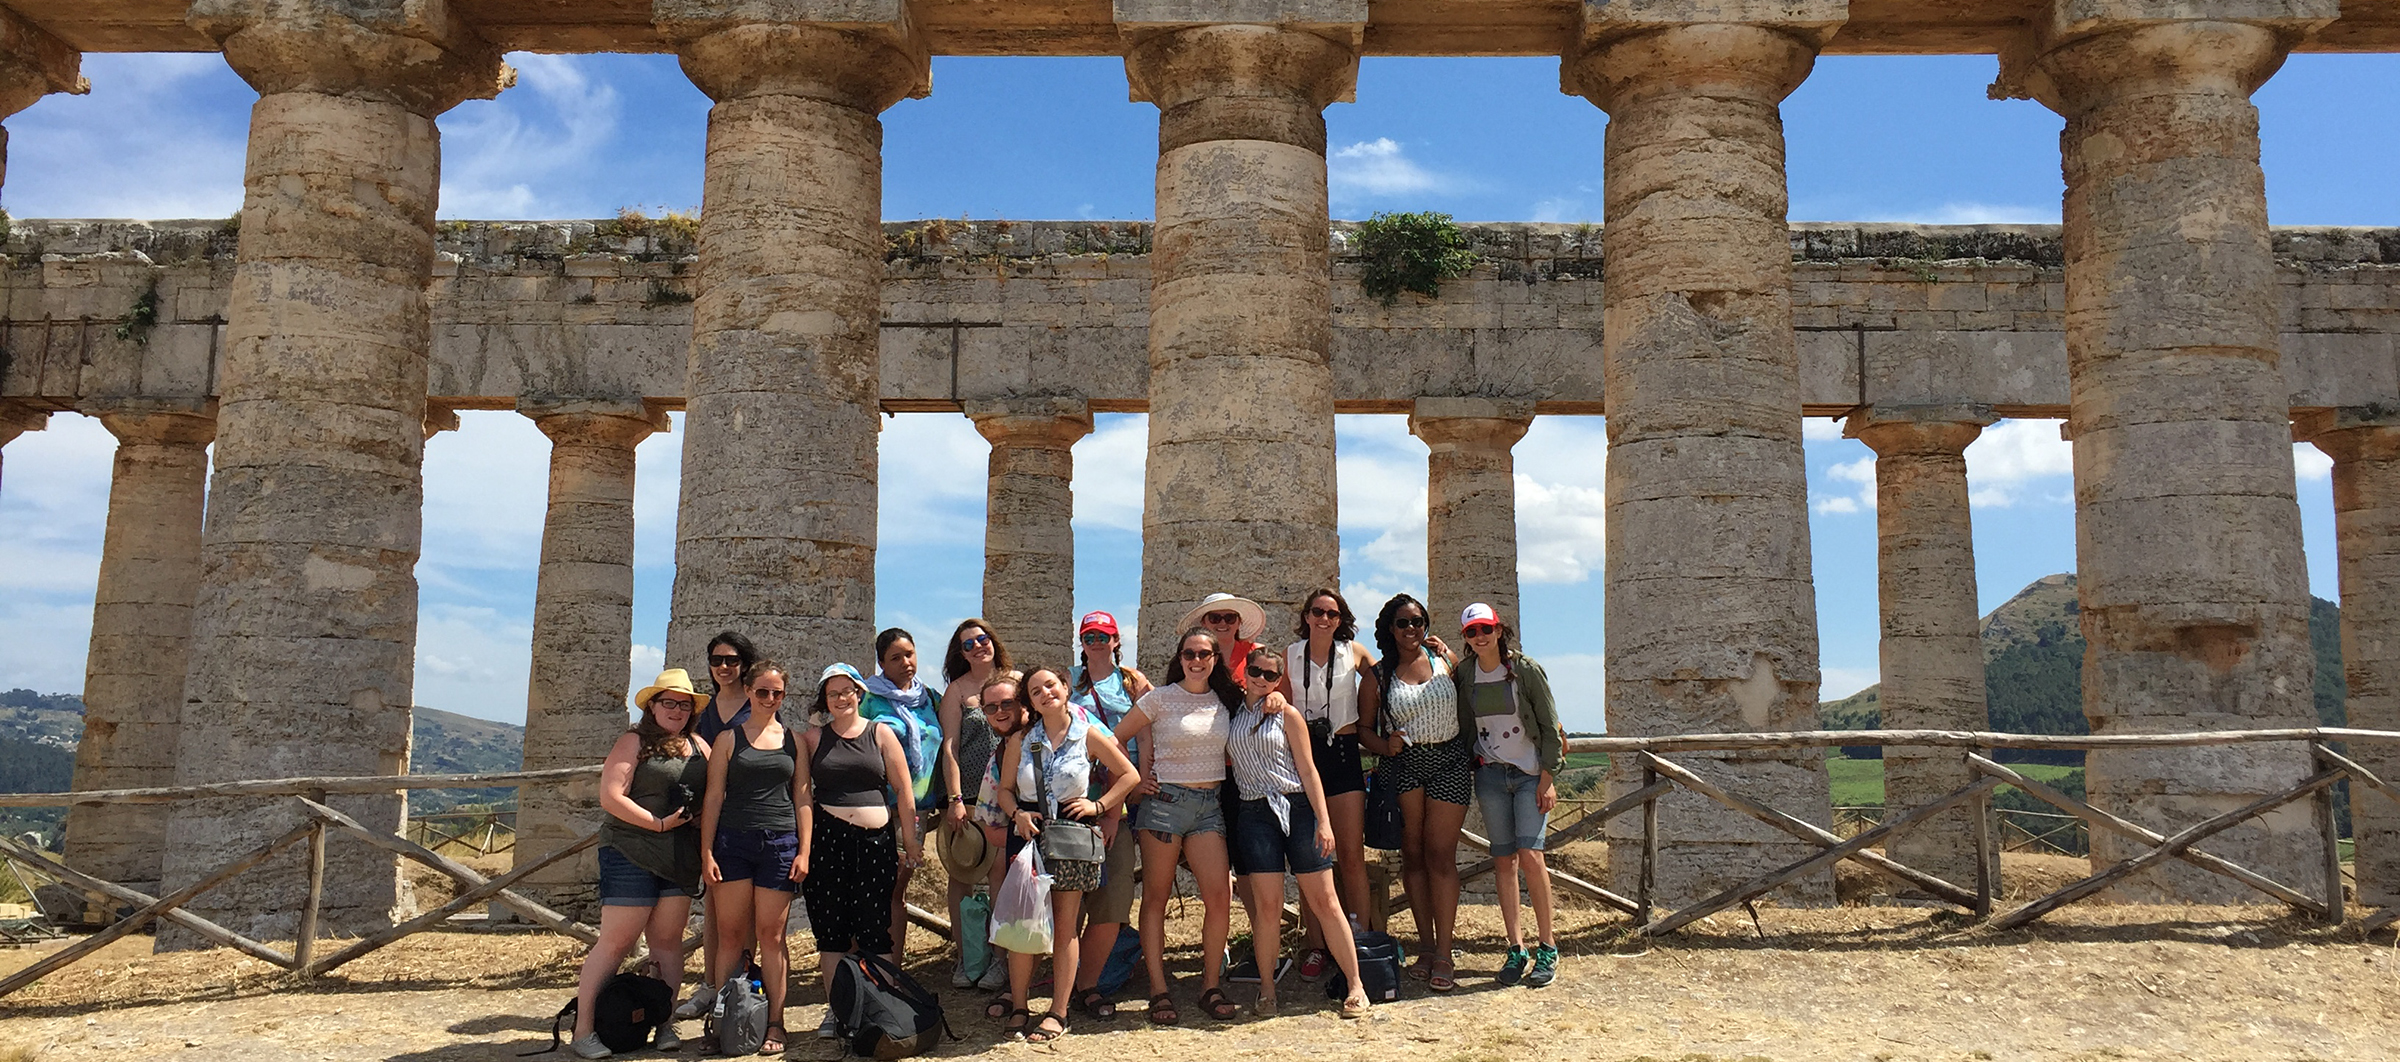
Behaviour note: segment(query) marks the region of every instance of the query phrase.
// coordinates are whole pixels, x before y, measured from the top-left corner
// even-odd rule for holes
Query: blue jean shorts
[[[1509,764],[1487,762],[1476,768],[1474,779],[1476,795],[1482,806],[1493,857],[1504,857],[1519,851],[1544,851],[1548,817],[1538,809],[1539,776],[1525,772]]]
[[[688,897],[690,892],[638,866],[613,847],[603,846],[598,849],[598,890],[602,906],[651,907],[663,898]]]
[[[1332,868],[1332,853],[1319,851],[1316,841],[1317,819],[1304,793],[1290,795],[1290,829],[1288,833],[1281,827],[1271,806],[1265,799],[1245,800],[1233,829],[1232,862],[1236,874],[1245,875],[1289,872],[1296,877]]]
[[[1224,834],[1226,830],[1220,793],[1215,790],[1195,788],[1171,783],[1161,783],[1159,791],[1145,798],[1137,814],[1137,828],[1173,837],[1204,833]]]
[[[756,887],[783,892],[795,892],[796,887],[789,877],[790,868],[799,851],[796,831],[737,830],[719,829],[712,851],[723,881],[751,881]]]

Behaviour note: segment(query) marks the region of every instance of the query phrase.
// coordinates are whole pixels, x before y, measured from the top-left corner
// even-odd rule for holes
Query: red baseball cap
[[[1118,623],[1111,614],[1105,611],[1094,611],[1084,615],[1078,623],[1078,636],[1097,630],[1114,637],[1119,635]]]

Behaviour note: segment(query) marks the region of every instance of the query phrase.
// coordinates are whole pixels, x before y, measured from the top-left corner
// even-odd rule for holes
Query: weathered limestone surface
[[[667,659],[698,662],[706,638],[727,627],[744,630],[764,652],[803,673],[871,651],[873,631],[879,373],[877,351],[882,272],[880,111],[925,86],[926,59],[898,21],[858,30],[739,20],[740,4],[678,3],[673,24],[686,74],[712,98],[690,354],[673,607]]]
[[[2228,22],[2154,22],[2118,17],[2116,4],[2097,4],[2104,16],[2042,41],[2024,87],[2064,116],[2066,318],[2077,509],[2079,606],[2088,648],[2083,671],[2084,706],[2095,734],[2307,725],[2313,719],[2307,588],[2276,327],[2275,280],[2252,91],[2279,66],[2290,41],[2268,25]],[[2196,754],[2191,750],[2092,753],[2086,781],[2094,802],[2168,833],[2295,783],[2311,769],[2307,754],[2292,746],[2252,745]],[[2211,851],[2280,880],[2309,880],[2322,845],[2303,802],[2211,838]],[[2245,898],[2242,884],[2180,864],[2132,879],[2116,891],[2122,899],[2221,903]],[[2133,856],[2143,845],[2106,832],[2092,839],[2095,865]],[[2286,5],[2303,16],[2314,1]]]
[[[1176,641],[1172,624],[1203,597],[1216,590],[1244,593],[1265,606],[1271,628],[1288,622],[1307,588],[1335,583],[1338,575],[1331,314],[1323,108],[1352,89],[1357,62],[1354,41],[1258,24],[1155,30],[1134,40],[1125,61],[1135,95],[1161,108],[1160,149],[1148,343],[1150,375],[1140,647],[1153,657]]]
[[[668,424],[663,414],[647,411],[638,403],[566,402],[525,409],[552,443],[548,499],[537,579],[524,748],[526,770],[581,766],[604,754],[627,725],[625,698],[632,636],[635,446]],[[516,851],[529,860],[571,843],[601,823],[595,784],[520,790]],[[596,857],[590,851],[537,873],[527,884],[553,907],[597,918]]]
[[[1419,398],[1409,419],[1410,430],[1428,445],[1428,596],[1436,632],[1448,637],[1461,611],[1473,601],[1490,602],[1509,626],[1518,624],[1517,532],[1513,475],[1513,448],[1530,427],[1534,409],[1530,401],[1459,398]]]
[[[114,463],[83,697],[86,708],[84,737],[77,749],[74,785],[81,790],[174,785],[194,598],[199,585],[201,533],[208,473],[206,448],[215,435],[214,417],[204,408],[121,403],[90,410],[120,442]],[[168,807],[156,805],[97,805],[69,809],[65,853],[69,864],[100,877],[146,890],[160,880]]]
[[[966,413],[991,445],[988,473],[983,617],[994,625],[1002,641],[1025,659],[1045,661],[1071,658],[1063,639],[1073,631],[1075,622],[1073,512],[1073,444],[1093,429],[1092,417],[1081,399],[1024,399],[969,403]]]
[[[408,753],[422,500],[421,458],[429,341],[425,287],[432,261],[439,154],[434,116],[464,98],[493,96],[509,79],[496,51],[458,23],[439,41],[393,16],[360,15],[314,0],[199,0],[192,17],[261,96],[253,110],[240,247],[228,297],[219,414],[177,774],[179,783],[316,775],[405,773]],[[174,888],[286,830],[294,820],[286,808],[226,800],[177,805],[163,876]],[[409,903],[391,857],[354,844],[330,847],[322,926],[338,935],[385,924]],[[193,909],[257,939],[290,939],[300,905],[301,873],[250,873],[199,898]],[[397,831],[405,809],[399,795],[337,798],[332,803],[373,830]],[[190,935],[161,930],[160,947],[196,944]]]
[[[1800,362],[1794,341],[1780,101],[1805,79],[1827,27],[1799,20],[1815,16],[1838,25],[1843,4],[1790,3],[1785,27],[1673,22],[1650,16],[1635,24],[1594,20],[1591,43],[1562,66],[1563,83],[1608,111],[1605,249],[1609,260],[1605,346],[1608,397],[1606,629],[1609,724],[1612,732],[1634,734],[1812,729],[1816,723],[1819,675],[1801,427]],[[1698,898],[1810,854],[1810,849],[1746,817],[1681,791],[1661,803],[1657,889],[1671,904]],[[1725,785],[1821,825],[1831,818],[1821,752],[1688,757]],[[1780,894],[1802,904],[1832,901],[1831,875],[1821,872],[1786,885]],[[1621,891],[1636,887],[1640,844],[1612,844],[1611,873]],[[1625,757],[1611,767],[1611,794],[1640,786],[1640,771]],[[1612,819],[1610,837],[1631,840],[1640,818]]]
[[[2347,687],[2347,726],[2388,730],[2400,729],[2400,425],[2388,408],[2350,409],[2304,415],[2296,421],[2301,434],[2335,460],[2332,474],[2342,612],[2342,656]],[[2351,819],[2356,848],[2356,900],[2374,906],[2400,905],[2400,805],[2354,782],[2350,786]],[[2347,755],[2387,781],[2400,776],[2400,748],[2385,744],[2352,743]]]
[[[1846,420],[1845,434],[1866,443],[1877,455],[1876,466],[1882,726],[1896,729],[1980,730],[1989,729],[1965,451],[1994,416],[1979,407],[1864,407]],[[1977,870],[1972,808],[1959,808],[1926,821],[1886,845],[1887,854],[1908,865],[1971,889]],[[1886,808],[1903,809],[1925,805],[1975,781],[1959,750],[1889,747],[1883,752]]]

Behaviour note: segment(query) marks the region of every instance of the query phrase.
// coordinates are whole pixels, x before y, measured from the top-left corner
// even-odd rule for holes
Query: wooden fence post
[[[321,908],[325,873],[327,828],[324,822],[312,819],[309,846],[307,891],[295,937],[293,953],[294,967],[305,976],[315,976],[309,967],[312,958]]]
[[[1978,794],[1971,804],[1973,819],[1973,838],[1976,848],[1976,898],[1972,910],[1977,919],[1988,919],[1992,915],[1997,892],[1999,873],[1998,859],[1992,827],[1992,812],[1990,790]],[[1972,774],[1972,753],[1967,762]]]
[[[1644,756],[1643,789],[1654,794],[1643,801],[1642,849],[1635,901],[1636,909],[1634,917],[1637,926],[1646,927],[1651,923],[1655,885],[1655,873],[1658,849],[1658,795],[1659,772]]]
[[[2315,792],[2312,802],[2323,845],[2322,866],[2324,877],[2324,909],[2319,919],[2327,925],[2341,925],[2346,917],[2346,902],[2339,848],[2340,840],[2335,808],[2336,789],[2329,785]],[[2318,754],[2313,760],[2320,768],[2343,776],[2348,773]]]

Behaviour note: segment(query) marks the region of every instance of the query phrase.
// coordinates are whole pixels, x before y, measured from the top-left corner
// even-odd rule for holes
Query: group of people
[[[1287,647],[1259,644],[1268,620],[1253,600],[1215,593],[1185,616],[1157,683],[1125,661],[1115,617],[1091,611],[1077,623],[1078,663],[1017,665],[987,622],[963,620],[942,646],[942,689],[921,680],[915,637],[897,628],[879,634],[872,678],[843,662],[822,669],[805,707],[785,704],[793,676],[733,630],[707,644],[708,693],[673,668],[633,697],[639,718],[606,755],[601,780],[600,937],[583,964],[575,1053],[591,1059],[610,1053],[592,1031],[593,996],[645,935],[663,980],[677,984],[692,898],[705,895],[706,982],[676,1013],[688,1020],[711,1007],[714,987],[755,959],[771,1018],[763,1053],[782,1051],[790,958],[783,928],[795,893],[803,900],[824,980],[844,953],[905,954],[908,885],[931,844],[948,873],[948,914],[963,938],[952,984],[998,991],[985,1010],[1013,1038],[1045,1043],[1067,1033],[1069,1006],[1095,1021],[1114,1018],[1114,994],[1133,973],[1119,938],[1136,913],[1151,1023],[1180,1022],[1165,961],[1165,921],[1179,866],[1189,869],[1202,907],[1199,1008],[1218,1021],[1241,1013],[1225,992],[1231,908],[1237,896],[1248,911],[1259,1015],[1276,1013],[1286,873],[1303,897],[1304,981],[1341,973],[1345,1019],[1369,1012],[1355,938],[1369,896],[1365,854],[1370,788],[1400,809],[1403,874],[1419,943],[1409,974],[1438,993],[1458,987],[1452,940],[1460,886],[1455,856],[1468,806],[1479,797],[1489,831],[1508,951],[1496,980],[1541,988],[1555,979],[1558,959],[1542,850],[1565,744],[1548,681],[1489,604],[1469,605],[1460,618],[1461,654],[1432,632],[1427,606],[1405,593],[1387,600],[1373,621],[1373,650],[1358,641],[1357,617],[1335,588],[1309,593]],[[1044,830],[1098,838],[1089,855],[1053,866],[1050,1005],[1037,1016],[1029,1006],[1038,956],[1031,948],[988,957],[981,917],[1024,847],[1049,856]],[[1535,915],[1530,947],[1520,919],[1519,870]],[[837,1036],[830,1012],[817,1032]]]

